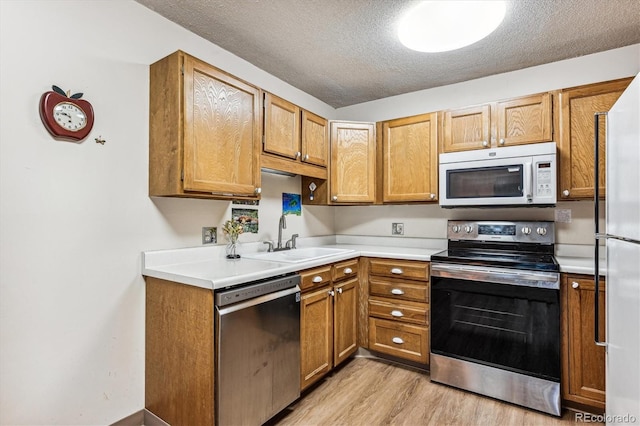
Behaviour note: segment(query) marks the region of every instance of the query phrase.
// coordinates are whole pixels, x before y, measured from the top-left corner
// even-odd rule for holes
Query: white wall
[[[144,408],[144,282],[140,272],[140,251],[200,245],[202,226],[220,226],[230,213],[230,202],[180,199],[151,199],[147,196],[148,174],[148,65],[179,48],[318,114],[331,118],[334,109],[170,22],[133,1],[0,1],[0,118],[0,423],[37,425],[108,424]],[[38,115],[38,98],[54,84],[73,92],[82,92],[95,108],[96,120],[93,131],[82,144],[54,141],[45,130]],[[263,176],[264,195],[260,208],[261,234],[242,236],[243,240],[272,238],[276,232],[282,191],[300,193],[300,178]],[[310,236],[333,233],[333,214],[329,207],[305,208],[302,217],[290,218],[287,232]],[[93,141],[98,135],[107,140],[103,147]]]
[[[337,109],[339,119],[359,121],[379,121],[487,102],[546,91],[636,75],[640,70],[640,43],[631,46],[521,70],[422,91],[387,98]],[[554,220],[555,209],[460,209],[448,210],[433,206],[390,205],[392,206],[379,206],[336,208],[336,233],[346,235],[391,236],[391,222],[401,222],[405,224],[405,237],[446,238],[446,221],[450,219],[497,219]],[[588,201],[558,203],[557,209],[571,209],[572,223],[557,223],[557,243],[593,245],[593,203]],[[603,221],[604,207],[599,220]]]

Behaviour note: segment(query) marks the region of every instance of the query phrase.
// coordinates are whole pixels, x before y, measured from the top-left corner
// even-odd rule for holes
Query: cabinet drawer
[[[304,271],[300,272],[301,280],[300,287],[302,291],[308,290],[313,288],[317,288],[331,283],[331,266],[324,266],[326,267],[317,268]]]
[[[429,264],[426,262],[411,261],[391,260],[370,260],[370,275],[374,275],[378,276],[403,278],[408,279],[425,281],[429,281]]]
[[[429,356],[428,327],[407,324],[369,317],[369,349],[413,361],[428,364]]]
[[[369,280],[369,287],[370,295],[385,297],[400,300],[407,300],[427,303],[429,301],[428,286],[424,283],[401,280],[387,280],[371,277]]]
[[[388,301],[376,299],[369,299],[369,315],[374,317],[391,320],[422,325],[428,325],[428,309],[426,305],[417,305],[413,306],[406,304],[395,303],[395,301]]]
[[[334,264],[332,268],[332,278],[334,282],[348,277],[350,278],[357,277],[358,271],[358,259],[353,259],[342,262]]]

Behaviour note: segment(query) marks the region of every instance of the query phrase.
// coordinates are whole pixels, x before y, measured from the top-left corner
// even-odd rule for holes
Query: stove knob
[[[471,233],[473,230],[473,226],[471,225],[466,225],[464,228],[465,232],[467,233]]]
[[[453,225],[452,227],[452,231],[455,233],[459,233],[460,231],[460,226],[458,225]]]
[[[547,229],[543,227],[538,227],[537,229],[537,233],[542,236],[545,236],[547,233]]]
[[[522,228],[522,233],[525,235],[530,235],[532,231],[533,230],[529,227],[526,226]]]

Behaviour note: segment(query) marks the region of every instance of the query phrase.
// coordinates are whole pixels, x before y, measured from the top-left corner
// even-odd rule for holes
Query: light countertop
[[[322,244],[322,247],[340,248],[347,251],[338,254],[298,263],[275,262],[242,258],[238,260],[225,259],[223,246],[201,247],[143,252],[142,275],[214,290],[274,276],[303,270],[362,256],[410,260],[429,261],[432,255],[443,249],[435,247],[403,247],[374,244]],[[589,257],[585,251],[562,249],[556,256],[561,272],[593,275],[593,257]],[[600,264],[601,275],[606,275],[605,262],[603,259]]]

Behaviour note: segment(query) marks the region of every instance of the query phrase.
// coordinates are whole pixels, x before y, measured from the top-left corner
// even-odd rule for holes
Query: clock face
[[[56,104],[53,110],[53,115],[57,123],[62,127],[67,130],[74,132],[82,130],[87,124],[87,114],[78,106],[68,102],[61,102]]]

